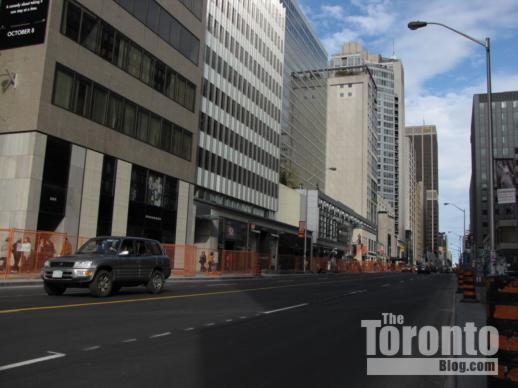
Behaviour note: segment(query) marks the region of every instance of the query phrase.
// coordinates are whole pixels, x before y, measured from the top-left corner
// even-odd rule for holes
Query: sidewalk
[[[464,327],[467,322],[473,322],[478,329],[486,325],[485,293],[485,288],[481,287],[477,287],[476,290],[478,302],[465,303],[460,301],[464,296],[461,294],[456,294],[455,313],[455,323],[457,326]],[[487,388],[487,376],[470,376],[456,375],[456,388]]]

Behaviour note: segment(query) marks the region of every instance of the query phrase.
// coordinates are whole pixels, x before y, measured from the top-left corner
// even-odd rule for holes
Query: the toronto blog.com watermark
[[[477,328],[473,322],[467,322],[463,327],[457,326],[443,326],[439,328],[432,326],[425,326],[419,327],[405,324],[404,316],[391,313],[382,313],[379,320],[361,320],[361,326],[365,329],[366,337],[367,375],[498,375],[498,359],[494,357],[498,350],[498,330],[492,326],[484,326]]]

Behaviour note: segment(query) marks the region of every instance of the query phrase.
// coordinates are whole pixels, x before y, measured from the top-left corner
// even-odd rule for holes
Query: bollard
[[[487,292],[488,314],[487,324],[497,328],[499,332],[499,349],[496,356],[499,362],[498,375],[488,377],[488,388],[507,387],[518,387],[518,280],[507,277],[495,277],[490,284]]]
[[[464,272],[463,275],[463,298],[460,302],[478,302],[476,295],[475,285],[475,281],[473,272]]]
[[[458,287],[456,292],[459,293],[463,293],[463,274],[459,269],[457,273],[458,283]]]

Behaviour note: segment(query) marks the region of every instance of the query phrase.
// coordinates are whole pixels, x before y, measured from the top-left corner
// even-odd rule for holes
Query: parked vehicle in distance
[[[50,295],[62,295],[69,288],[88,288],[93,295],[99,297],[105,297],[117,291],[122,287],[144,285],[150,293],[158,293],[162,291],[166,280],[171,274],[171,267],[169,259],[164,253],[158,241],[149,239],[133,237],[97,237],[89,240],[73,255],[54,258],[47,260],[44,264],[41,275],[44,282],[45,291]]]
[[[401,267],[401,272],[413,272],[413,270],[412,266],[408,265],[405,265]]]
[[[422,263],[423,264],[419,264],[417,268],[417,273],[420,274],[424,273],[425,274],[430,274],[431,272],[430,266],[426,264]]]

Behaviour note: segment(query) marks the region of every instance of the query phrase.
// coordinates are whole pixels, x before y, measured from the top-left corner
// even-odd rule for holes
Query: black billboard
[[[26,46],[43,43],[45,38],[46,25],[49,0],[27,0],[23,1],[17,0],[0,0],[0,50]]]

